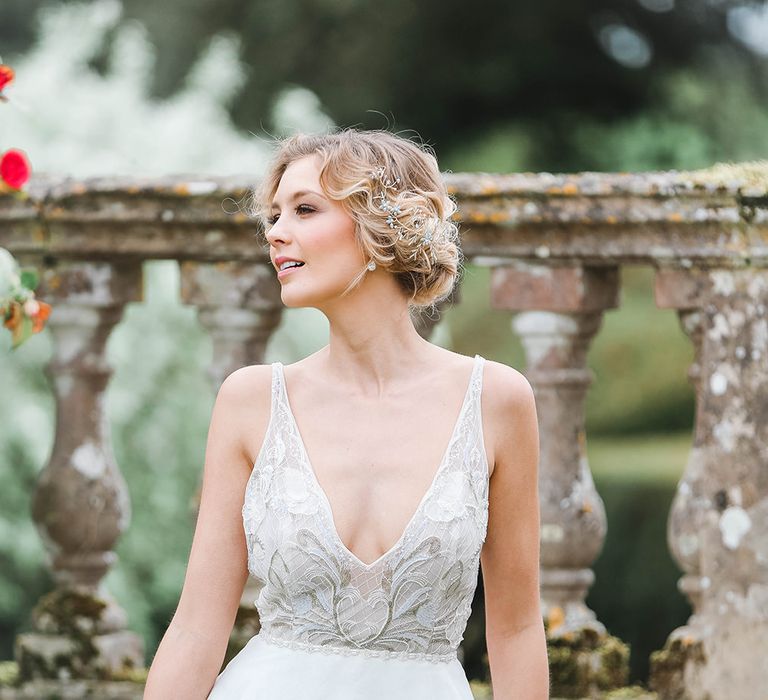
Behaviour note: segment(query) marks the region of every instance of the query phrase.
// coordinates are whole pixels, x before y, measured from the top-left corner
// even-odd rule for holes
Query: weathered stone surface
[[[695,610],[687,625],[673,633],[652,667],[652,681],[661,699],[682,698],[693,700],[737,697],[744,700],[762,700],[768,687],[768,667],[762,662],[768,630],[768,378],[768,271],[750,268],[697,270],[683,273],[678,270],[661,270],[657,277],[657,302],[686,312],[697,347],[696,373],[697,405],[693,450],[678,487],[669,522],[670,548],[687,573],[680,585],[690,596]]]
[[[586,312],[618,307],[619,283],[618,267],[588,268],[578,265],[540,265],[512,260],[508,264],[495,266],[491,269],[491,306],[498,309],[568,312]]]

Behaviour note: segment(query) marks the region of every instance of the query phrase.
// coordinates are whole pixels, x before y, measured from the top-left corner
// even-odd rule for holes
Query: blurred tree
[[[385,4],[360,0],[200,0],[125,0],[126,15],[146,24],[159,53],[152,90],[156,96],[169,96],[181,87],[189,69],[213,33],[229,29],[242,37],[241,58],[249,68],[245,86],[230,107],[236,123],[247,130],[274,133],[272,107],[286,85],[302,85],[317,94],[333,121],[340,124],[414,129],[444,154],[456,154],[449,164],[460,167],[469,154],[487,152],[488,162],[470,158],[470,168],[489,162],[492,169],[570,170],[613,166],[611,159],[592,158],[593,140],[579,130],[581,124],[612,132],[611,149],[620,157],[626,139],[645,148],[650,134],[659,133],[662,144],[638,162],[644,167],[698,167],[706,158],[737,159],[750,141],[747,135],[718,141],[723,135],[702,112],[670,113],[666,88],[675,74],[716,94],[735,77],[716,69],[721,60],[731,67],[749,98],[751,113],[768,101],[768,10],[751,0],[599,0],[577,3],[488,0],[480,6],[452,0],[426,0],[420,3],[391,0]],[[5,0],[0,8],[0,42],[18,50],[32,39],[28,29],[34,8],[51,0]],[[766,140],[752,145],[752,158],[768,155]],[[693,133],[679,138],[687,122]]]
[[[735,37],[731,12],[748,4],[726,0],[598,0],[588,3],[486,1],[482,6],[449,0],[412,3],[393,0],[385,4],[353,0],[286,0],[278,4],[262,0],[197,0],[181,4],[126,0],[127,13],[145,19],[160,49],[161,72],[155,87],[162,93],[174,90],[181,75],[210,31],[226,28],[242,32],[242,58],[251,68],[246,86],[232,106],[235,121],[245,127],[274,128],[268,119],[270,106],[285,84],[302,84],[316,93],[336,123],[380,127],[390,119],[394,128],[413,128],[446,154],[493,130],[521,124],[531,144],[520,164],[526,168],[571,169],[600,166],[600,159],[591,159],[576,128],[583,121],[601,128],[653,109],[665,121],[665,82],[674,71],[687,70],[701,84],[728,84],[730,76],[715,73],[719,59],[726,59],[756,101],[768,99],[768,60]],[[184,31],[167,32],[174,6]],[[730,151],[704,148],[704,157],[728,157]],[[659,166],[672,161],[661,154]],[[504,170],[517,168],[513,160]]]

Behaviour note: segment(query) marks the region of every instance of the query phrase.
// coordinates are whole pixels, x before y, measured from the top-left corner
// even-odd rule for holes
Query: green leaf
[[[23,268],[20,274],[22,286],[26,287],[29,289],[34,290],[37,286],[39,282],[39,277],[35,268]]]

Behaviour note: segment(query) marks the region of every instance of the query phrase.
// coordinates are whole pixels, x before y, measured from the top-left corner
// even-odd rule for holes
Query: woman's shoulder
[[[487,361],[483,385],[482,408],[483,414],[488,417],[489,428],[494,438],[494,454],[503,453],[508,444],[519,444],[521,439],[519,431],[527,434],[535,429],[537,410],[533,387],[525,375],[515,368],[498,361]]]
[[[479,353],[468,355],[443,348],[448,363],[453,362],[459,364],[472,364],[478,354],[482,358],[484,367],[483,373],[484,383],[489,385],[489,393],[502,394],[525,392],[530,388],[530,384],[524,373],[513,367],[501,362],[488,359]]]
[[[531,384],[524,373],[513,366],[494,360],[485,359],[485,372],[490,381],[507,389],[525,390]]]
[[[272,364],[255,364],[241,367],[228,375],[220,387],[218,400],[223,400],[228,418],[237,425],[243,447],[251,464],[258,445],[265,434],[271,411]]]
[[[259,390],[266,388],[268,392],[271,386],[272,370],[272,364],[255,364],[241,367],[233,371],[227,376],[222,384],[221,390],[227,391],[232,398],[253,397],[258,396]]]
[[[484,385],[488,387],[487,393],[492,402],[499,407],[513,405],[530,400],[533,394],[532,386],[525,374],[514,367],[498,361],[485,360]]]

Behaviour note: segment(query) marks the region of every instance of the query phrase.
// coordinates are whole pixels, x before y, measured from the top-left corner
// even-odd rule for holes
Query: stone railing
[[[627,647],[610,635],[584,602],[606,534],[605,510],[593,483],[585,451],[584,402],[591,379],[585,356],[606,310],[619,306],[620,266],[639,263],[654,266],[657,306],[676,309],[696,352],[690,375],[698,394],[693,445],[669,515],[668,544],[683,573],[679,584],[695,611],[685,627],[671,631],[665,648],[652,656],[650,684],[660,698],[756,699],[768,685],[768,668],[763,659],[768,630],[768,246],[768,176],[758,168],[719,168],[694,174],[452,175],[445,177],[458,203],[466,260],[491,268],[491,306],[508,310],[527,354],[526,374],[535,388],[540,421],[541,597],[552,655],[553,695],[593,697],[626,681]],[[115,559],[114,546],[131,518],[126,486],[113,454],[103,406],[110,371],[104,348],[127,303],[141,299],[143,260],[176,259],[181,264],[182,302],[196,306],[215,343],[210,376],[214,387],[239,366],[263,362],[264,350],[281,317],[280,287],[254,222],[237,209],[251,185],[243,180],[202,178],[57,180],[40,176],[32,181],[27,200],[0,194],[0,244],[42,272],[38,296],[52,304],[53,357],[48,368],[56,396],[57,424],[51,459],[39,475],[31,512],[48,551],[56,587],[39,602],[33,617],[34,631],[15,640],[22,687],[6,697],[35,697],[40,688],[65,688],[67,677],[83,684],[102,678],[102,697],[123,697],[119,680],[146,663],[140,637],[126,628],[125,614],[101,583]],[[258,629],[248,588],[233,636],[235,648]],[[449,303],[461,303],[459,289]]]

